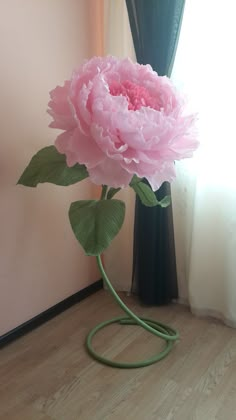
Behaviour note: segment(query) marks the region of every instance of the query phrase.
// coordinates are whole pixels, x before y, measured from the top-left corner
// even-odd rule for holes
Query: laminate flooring
[[[169,420],[236,420],[236,331],[213,319],[198,318],[192,315],[187,307],[175,304],[162,307],[146,307],[141,305],[135,297],[122,295],[125,301],[137,314],[157,319],[178,329],[181,337],[170,354],[160,362],[145,368],[123,370],[104,366],[91,359],[84,349],[84,341],[87,333],[97,323],[120,314],[120,310],[107,291],[101,291],[74,306],[45,324],[0,350],[0,420]],[[98,351],[115,360],[130,361],[153,355],[163,347],[163,342],[139,327],[114,325],[106,328],[95,337],[94,345]]]

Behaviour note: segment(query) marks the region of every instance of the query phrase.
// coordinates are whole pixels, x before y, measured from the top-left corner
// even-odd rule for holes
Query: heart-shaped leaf
[[[125,205],[123,201],[117,200],[102,200],[98,201],[92,200],[85,200],[72,203],[70,207],[69,214],[70,222],[75,236],[82,246],[86,254],[95,256],[101,254],[109,245],[113,239],[118,233],[122,226],[125,215]]]
[[[55,147],[56,146],[49,146],[42,149],[34,155],[29,164],[24,171],[19,180],[17,184],[21,184],[25,186],[36,187],[40,183],[46,183],[44,182],[52,183],[57,185],[66,186],[71,185],[80,181],[88,177],[88,173],[86,167],[83,165],[76,164],[72,167],[68,167],[66,163],[66,159],[65,155],[59,153]]]

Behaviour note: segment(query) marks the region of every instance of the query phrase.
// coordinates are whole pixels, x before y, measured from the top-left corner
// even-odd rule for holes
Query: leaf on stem
[[[125,205],[123,201],[117,200],[81,200],[83,201],[78,201],[71,204],[69,212],[69,217],[72,229],[77,239],[82,246],[86,254],[95,256],[100,254],[108,247],[110,243],[120,230],[124,221],[125,213]]]
[[[56,146],[49,146],[42,149],[35,154],[19,179],[18,184],[31,187],[36,187],[40,183],[51,183],[62,186],[66,186],[74,184],[88,177],[89,176],[85,165],[76,164],[72,167],[68,167],[66,163],[66,159],[65,155],[59,153],[55,147]]]

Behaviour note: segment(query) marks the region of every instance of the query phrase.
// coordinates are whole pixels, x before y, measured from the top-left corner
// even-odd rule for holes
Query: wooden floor
[[[161,362],[146,368],[125,370],[106,367],[92,360],[86,353],[83,346],[85,337],[91,327],[103,320],[117,315],[121,312],[106,291],[101,291],[82,302],[0,351],[0,420],[153,420],[236,420],[236,331],[223,325],[217,321],[197,318],[190,314],[186,307],[176,305],[160,308],[144,308],[132,297],[125,297],[125,301],[139,314],[153,317],[171,325],[180,331],[181,339],[169,356]],[[94,340],[97,349],[116,360],[130,360],[153,354],[164,345],[161,341],[137,327],[127,326],[112,326],[101,332]]]

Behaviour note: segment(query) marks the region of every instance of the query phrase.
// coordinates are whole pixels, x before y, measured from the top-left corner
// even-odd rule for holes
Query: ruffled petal
[[[61,153],[66,155],[67,163],[68,166],[72,166],[76,163],[85,164],[87,168],[95,166],[104,160],[106,156],[99,148],[94,141],[92,137],[86,136],[78,129],[72,131],[63,133],[58,136],[55,143],[57,150]]]
[[[78,128],[76,131],[75,129],[71,138],[70,147],[70,151],[73,151],[76,157],[76,161],[81,164],[85,164],[88,169],[93,167],[103,162],[106,156],[103,152],[97,145],[92,136],[85,136]]]
[[[76,154],[71,148],[71,144],[73,135],[73,131],[66,131],[59,135],[58,136],[55,142],[55,146],[59,153],[67,155],[66,156],[66,161],[68,166],[71,167],[75,165],[77,163]]]
[[[107,57],[95,57],[83,63],[79,69],[75,70],[70,81],[65,82],[64,87],[58,87],[51,92],[51,100],[49,104],[49,112],[53,119],[51,127],[62,129],[66,131],[58,136],[55,144],[58,150],[66,155],[67,163],[70,167],[77,162],[86,165],[93,181],[97,184],[105,184],[115,187],[126,187],[134,174],[148,179],[153,189],[157,190],[164,181],[172,181],[175,176],[174,161],[191,156],[198,145],[197,136],[195,130],[195,115],[185,115],[183,98],[178,93],[170,80],[166,76],[161,77],[148,65],[141,65],[128,59],[120,60],[114,57]]]
[[[70,84],[70,81],[66,81],[63,87],[58,86],[50,92],[51,100],[48,105],[49,107],[48,112],[53,118],[53,122],[50,123],[49,127],[56,128],[66,130],[70,130],[76,127],[76,122],[73,117],[69,100],[68,100]]]
[[[128,186],[132,178],[132,174],[128,173],[125,169],[123,169],[117,161],[107,158],[102,162],[102,163],[93,168],[89,169],[89,174],[92,182],[98,185],[108,185],[115,188],[124,188]]]
[[[153,190],[154,191],[158,190],[162,184],[162,183],[166,181],[171,182],[175,179],[176,175],[175,166],[173,162],[163,162],[158,169],[153,175],[149,175],[145,177],[149,182]]]

